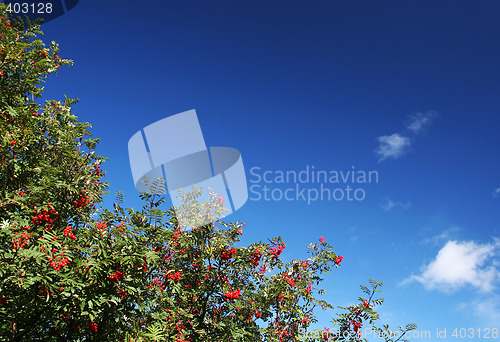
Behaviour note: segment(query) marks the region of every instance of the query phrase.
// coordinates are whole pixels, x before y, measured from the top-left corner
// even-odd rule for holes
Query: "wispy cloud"
[[[435,244],[442,244],[444,240],[445,241],[446,241],[450,240],[453,236],[457,236],[454,234],[461,230],[457,227],[453,227],[443,231],[443,232],[437,235],[427,238],[426,238],[422,241],[425,243],[437,245]]]
[[[482,244],[471,241],[448,241],[441,249],[438,253],[435,259],[431,261],[428,265],[424,266],[420,275],[412,275],[403,281],[402,284],[416,281],[421,283],[426,289],[431,290],[435,289],[444,292],[454,292],[465,286],[471,286],[485,292],[489,292],[495,289],[495,285],[500,278],[499,270],[495,267],[495,263],[486,264],[486,262],[494,258],[498,249],[500,248],[500,239],[495,239],[494,243],[486,244]]]
[[[500,188],[498,188],[494,190],[493,193],[493,197],[495,198],[499,198],[500,196]]]
[[[480,296],[484,298],[478,298],[472,301],[468,302],[463,302],[459,304],[458,309],[464,312],[469,316],[471,312],[476,318],[484,327],[488,327],[497,326],[500,321],[500,295],[496,294],[488,294],[488,296]]]
[[[430,125],[437,115],[437,113],[433,111],[429,111],[425,113],[419,113],[413,114],[408,116],[408,121],[406,125],[407,129],[414,133],[414,134],[418,134],[422,132],[426,127]]]
[[[379,157],[379,162],[388,159],[397,159],[406,154],[410,147],[410,140],[409,138],[396,133],[389,136],[384,136],[378,137],[379,146],[377,148],[375,152]]]
[[[409,202],[404,203],[399,201],[394,201],[386,197],[383,201],[380,206],[384,211],[389,211],[393,209],[394,208],[398,207],[406,210],[407,209],[411,206],[411,203]]]
[[[427,126],[429,126],[437,115],[437,113],[433,111],[427,111],[429,112],[409,115],[405,126],[408,134],[396,133],[389,135],[384,135],[377,138],[378,146],[375,150],[375,152],[379,159],[379,162],[389,159],[397,159],[405,155],[411,148],[412,139],[407,135],[411,135],[415,136],[422,132]]]

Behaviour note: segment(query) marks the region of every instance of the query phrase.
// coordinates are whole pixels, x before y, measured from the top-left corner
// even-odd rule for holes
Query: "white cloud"
[[[406,125],[407,128],[415,134],[417,134],[421,132],[427,125],[428,127],[437,115],[437,113],[433,111],[429,111],[425,113],[417,113],[409,116],[409,119]]]
[[[493,193],[493,197],[496,198],[500,197],[500,188],[496,188],[498,189],[495,189]]]
[[[500,274],[497,268],[493,264],[485,265],[487,261],[495,257],[497,249],[500,247],[500,240],[495,238],[495,242],[491,244],[483,244],[472,242],[448,241],[444,247],[439,251],[435,259],[425,266],[424,265],[421,275],[413,275],[404,280],[402,284],[414,281],[420,282],[426,289],[431,290],[435,289],[444,292],[453,292],[467,285],[474,287],[484,292],[490,292],[495,288],[495,284],[500,278]]]
[[[379,158],[379,162],[388,159],[397,159],[406,154],[410,149],[412,140],[407,136],[399,133],[395,133],[390,135],[381,136],[377,138],[379,144],[375,151],[375,152]],[[409,115],[405,126],[413,138],[431,124],[435,117],[437,117],[437,113],[433,111],[429,111],[425,113],[418,113],[411,115]]]
[[[440,244],[444,241],[450,240],[452,237],[452,235],[456,235],[455,233],[461,230],[457,227],[453,227],[443,231],[441,234],[428,238],[426,238],[422,241],[425,243],[436,244]]]
[[[378,137],[379,145],[375,151],[379,158],[379,162],[388,159],[397,159],[406,154],[410,147],[410,139],[397,133],[387,136],[382,136]]]
[[[411,203],[409,202],[404,203],[397,201],[390,200],[390,199],[386,197],[383,202],[380,206],[384,211],[389,211],[394,208],[397,207],[399,207],[403,209],[408,209],[411,205]]]

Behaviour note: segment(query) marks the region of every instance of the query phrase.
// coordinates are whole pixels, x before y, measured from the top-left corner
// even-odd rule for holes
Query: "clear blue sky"
[[[358,285],[372,277],[386,282],[380,320],[394,325],[416,322],[420,331],[432,331],[430,341],[437,341],[436,330],[447,328],[448,339],[455,328],[475,328],[474,341],[478,341],[478,329],[499,328],[500,316],[500,233],[499,229],[500,209],[500,114],[500,3],[496,1],[232,1],[82,1],[69,13],[43,25],[46,42],[54,40],[61,44],[61,57],[74,59],[75,63],[47,81],[46,98],[63,99],[63,94],[81,99],[75,110],[80,120],[92,122],[94,136],[102,139],[98,152],[111,160],[104,165],[112,191],[123,190],[129,206],[139,205],[131,176],[127,147],[129,138],[138,130],[165,117],[195,108],[208,146],[230,146],[241,151],[250,187],[256,179],[249,171],[256,166],[262,171],[302,171],[308,166],[327,171],[377,170],[378,182],[356,184],[367,196],[361,201],[248,201],[243,208],[226,219],[246,221],[245,243],[280,235],[288,245],[282,256],[286,259],[304,258],[307,244],[324,236],[344,258],[344,263],[324,283],[330,303],[347,306],[361,295]],[[319,327],[332,327],[328,317],[320,313]],[[272,184],[267,186],[285,191],[296,184]],[[299,184],[304,187],[318,189],[319,184]],[[346,184],[325,184],[332,189]],[[106,199],[107,206],[113,201],[113,194]]]

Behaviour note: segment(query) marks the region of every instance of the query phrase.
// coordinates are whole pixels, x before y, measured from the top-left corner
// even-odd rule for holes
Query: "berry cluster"
[[[65,228],[63,232],[64,234],[64,236],[69,236],[71,240],[74,240],[78,238],[72,233],[72,228],[73,227],[69,226]]]
[[[55,269],[53,270],[59,271],[65,266],[69,264],[69,260],[66,256],[65,258],[63,253],[61,253],[59,257],[57,255],[55,259],[50,257],[47,257],[48,261],[49,259],[49,264]]]
[[[236,249],[234,247],[229,250],[223,249],[223,251],[220,256],[222,260],[228,260],[232,258],[236,252]]]
[[[31,212],[37,214],[37,215],[32,218],[32,222],[34,225],[41,226],[46,225],[45,229],[47,230],[51,230],[52,228],[51,226],[54,221],[59,214],[51,207],[51,203],[47,204],[48,211],[44,208],[43,208],[37,213],[38,212],[34,210]]]
[[[20,235],[20,237],[15,237],[13,241],[12,240],[14,250],[23,248],[28,242],[29,239],[33,237],[30,234],[26,232],[22,232]],[[14,235],[18,235],[17,231]]]
[[[270,249],[270,254],[272,254],[276,260],[277,259],[278,259],[282,252],[282,250],[286,247],[282,246],[276,246]]]
[[[250,260],[252,265],[257,266],[259,263],[263,254],[262,252],[257,249],[256,248],[250,257],[249,255],[249,260]]]
[[[124,277],[124,273],[120,271],[116,271],[115,273],[109,276],[109,279],[115,282],[121,281]]]
[[[223,294],[224,297],[229,300],[234,300],[240,297],[241,293],[240,289],[238,289],[238,290],[230,292],[227,292]]]
[[[86,195],[86,191],[84,191],[83,195],[81,195],[80,199],[76,201],[75,199],[74,203],[74,207],[78,209],[86,206],[89,201],[90,203],[90,198]]]
[[[166,278],[169,279],[171,279],[175,281],[179,281],[179,280],[182,275],[182,273],[180,272],[176,272],[168,274]]]
[[[337,258],[336,256],[335,263],[335,264],[340,265],[341,261],[342,263],[343,257],[344,256],[338,256]]]

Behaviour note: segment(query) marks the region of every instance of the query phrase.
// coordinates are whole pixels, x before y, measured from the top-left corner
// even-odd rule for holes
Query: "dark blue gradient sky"
[[[247,222],[244,243],[281,234],[288,246],[283,255],[285,259],[305,258],[306,245],[324,235],[344,258],[342,267],[329,276],[325,284],[329,300],[336,305],[348,305],[361,294],[357,286],[372,277],[386,282],[385,295],[387,302],[381,311],[381,320],[392,324],[417,323],[420,330],[430,330],[435,341],[436,328],[447,328],[449,337],[455,328],[493,328],[500,320],[499,263],[500,173],[499,151],[500,101],[500,2],[496,1],[193,1],[81,1],[71,12],[44,25],[46,43],[53,39],[61,45],[61,57],[75,60],[75,66],[61,70],[46,86],[47,98],[63,99],[63,95],[80,98],[74,114],[93,124],[93,135],[102,139],[98,152],[111,160],[104,165],[112,191],[123,190],[129,206],[139,206],[130,171],[127,150],[128,139],[138,130],[165,117],[196,108],[207,145],[236,147],[242,154],[249,182],[257,180],[249,172],[254,166],[266,170],[300,171],[312,165],[319,170],[377,170],[379,183],[359,185],[366,193],[364,201],[278,201],[252,200],[227,219]],[[327,316],[320,313],[319,327],[332,327]],[[268,184],[274,188],[283,190],[296,184]],[[412,132],[409,126],[426,121],[422,128]],[[114,199],[112,193],[106,200],[109,206]]]

